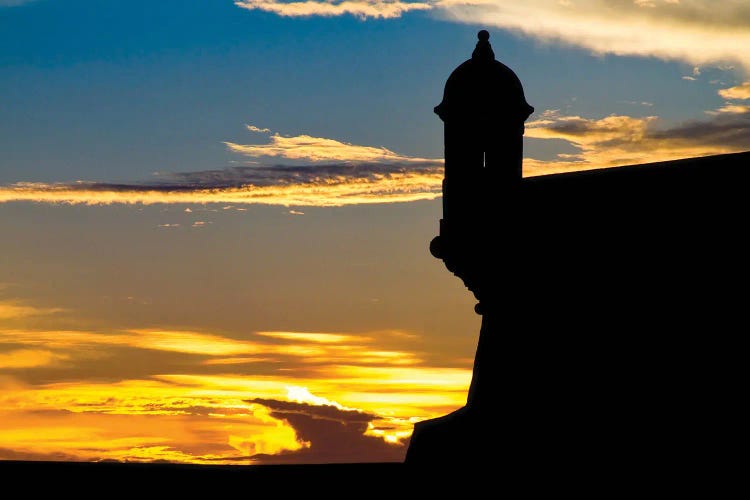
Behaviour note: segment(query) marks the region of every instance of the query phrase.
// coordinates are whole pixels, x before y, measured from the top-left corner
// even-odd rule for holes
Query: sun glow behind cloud
[[[137,461],[162,460],[201,463],[270,463],[300,453],[300,461],[344,460],[346,450],[328,449],[310,423],[322,417],[350,433],[355,421],[364,459],[368,449],[375,450],[372,459],[399,460],[405,452],[405,443],[416,420],[442,415],[464,404],[471,371],[464,360],[454,360],[453,366],[430,366],[415,347],[418,339],[409,332],[336,333],[272,331],[251,333],[238,338],[216,333],[147,328],[111,331],[1,328],[0,337],[0,459],[128,460]],[[97,362],[110,365],[106,381],[83,375]],[[119,366],[118,358],[129,352],[143,353],[137,368]],[[166,355],[181,361],[168,372],[156,361]],[[42,374],[54,372],[54,383]],[[161,357],[146,356],[148,352],[162,353]],[[308,421],[294,415],[309,414]]]

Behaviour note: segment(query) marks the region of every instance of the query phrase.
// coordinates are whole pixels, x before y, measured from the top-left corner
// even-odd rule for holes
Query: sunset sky
[[[414,422],[448,413],[465,403],[480,322],[471,294],[427,251],[441,216],[442,124],[434,112],[449,73],[472,54],[478,29],[489,29],[495,56],[516,71],[535,110],[526,123],[524,173],[528,176],[750,150],[750,0],[426,0],[420,1],[324,0],[0,0],[0,459],[168,461],[223,464],[402,461]]]

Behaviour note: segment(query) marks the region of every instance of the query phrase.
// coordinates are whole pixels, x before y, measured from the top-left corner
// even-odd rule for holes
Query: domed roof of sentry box
[[[495,59],[495,55],[489,42],[489,34],[485,29],[478,32],[478,41],[470,59],[458,66],[451,74],[446,83],[442,102],[434,110],[444,122],[467,122],[485,124],[491,123],[497,126],[521,125],[535,109],[526,102],[521,82],[513,70]]]

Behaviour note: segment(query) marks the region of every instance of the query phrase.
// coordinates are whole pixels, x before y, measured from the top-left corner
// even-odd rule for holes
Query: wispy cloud
[[[0,203],[18,201],[98,205],[115,204],[196,203],[220,203],[226,205],[258,204],[302,207],[311,206],[337,206],[405,202],[434,199],[441,196],[443,159],[418,158],[399,154],[386,148],[357,145],[308,135],[285,136],[274,132],[265,143],[255,144],[225,143],[230,150],[243,156],[274,161],[291,160],[294,164],[272,164],[268,161],[253,165],[205,171],[161,174],[156,181],[116,183],[78,181],[70,183],[18,183],[0,186]],[[268,129],[247,125],[247,129],[254,132],[272,132]],[[206,226],[195,223],[193,227]]]
[[[360,163],[397,163],[402,164],[434,162],[439,160],[405,156],[394,152],[384,147],[376,147],[356,145],[332,139],[306,135],[290,136],[283,136],[274,132],[268,144],[237,144],[229,142],[224,142],[230,151],[256,158],[280,158],[298,161],[315,162]],[[257,131],[257,127],[248,126],[249,131]]]
[[[178,173],[171,176],[171,181],[134,183],[97,183],[81,181],[73,183],[19,183],[0,186],[0,203],[19,201],[97,205],[120,204],[194,203],[249,204],[313,207],[392,203],[434,199],[441,196],[442,163],[436,161],[410,164],[335,164],[304,166],[238,167],[200,172]]]
[[[239,0],[234,3],[239,7],[250,10],[259,10],[274,13],[281,16],[294,17],[322,16],[326,17],[346,15],[350,15],[360,18],[379,18],[386,19],[399,17],[404,13],[417,10],[429,10],[434,7],[431,3],[419,2],[408,2],[397,0],[339,0],[319,1],[315,0],[297,1],[263,0]]]
[[[65,310],[58,308],[43,308],[26,305],[15,301],[0,301],[0,319],[7,320],[25,318],[48,315],[62,312]]]
[[[88,331],[64,331],[58,330],[38,331],[1,329],[0,344],[24,345],[37,349],[41,347],[72,357],[75,350],[87,346],[98,346],[102,348],[117,346],[188,354],[214,358],[228,358],[230,364],[241,361],[265,361],[271,355],[276,361],[293,360],[297,364],[321,364],[342,362],[363,365],[403,366],[419,364],[422,360],[413,352],[398,350],[379,349],[375,347],[373,337],[369,336],[327,333],[285,332],[257,332],[248,340],[235,339],[209,333],[188,331],[145,329],[103,333]],[[222,364],[220,360],[214,359],[209,364]],[[381,338],[388,333],[380,333]]]
[[[728,114],[743,115],[750,114],[750,105],[744,105],[728,103],[714,111],[708,113],[711,114]],[[750,145],[747,146],[750,148]]]
[[[731,63],[739,65],[750,71],[750,55],[744,48],[750,44],[750,11],[746,3],[732,0],[653,1],[641,2],[598,0],[577,0],[563,4],[554,0],[529,0],[522,2],[456,0],[436,1],[436,12],[445,18],[474,24],[490,25],[510,30],[541,40],[579,46],[600,54],[643,56],[682,61],[698,66],[706,64]]]
[[[245,126],[249,131],[259,133],[270,133],[271,131],[270,129],[266,128],[262,128],[252,125],[249,124]]]
[[[278,0],[242,0],[234,3],[245,9],[262,10],[284,16],[336,16],[348,14],[363,18],[395,18],[411,11],[428,11],[442,19],[509,30],[541,41],[567,44],[584,48],[594,53],[650,57],[682,61],[697,67],[714,64],[736,64],[750,72],[750,54],[746,49],[750,44],[750,10],[747,3],[735,0],[615,0],[527,0],[520,2],[497,0],[433,0],[412,3],[399,1],[365,0],[340,1],[312,0],[293,2]]]

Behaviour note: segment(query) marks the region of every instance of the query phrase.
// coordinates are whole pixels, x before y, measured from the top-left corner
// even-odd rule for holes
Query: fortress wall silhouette
[[[528,178],[522,180],[518,197],[496,213],[482,214],[486,234],[472,243],[489,276],[495,299],[482,307],[483,319],[468,405],[456,413],[416,425],[406,462],[418,464],[486,463],[488,449],[509,476],[583,470],[605,474],[625,470],[654,471],[679,468],[690,469],[716,462],[721,444],[735,440],[738,394],[744,393],[738,355],[746,321],[748,270],[748,187],[750,152]]]
[[[410,448],[419,463],[458,469],[475,466],[473,475],[494,480],[499,486],[522,483],[532,490],[542,485],[589,483],[606,478],[618,485],[667,476],[668,471],[705,471],[717,464],[731,468],[723,447],[737,439],[739,407],[745,395],[740,344],[747,328],[748,190],[750,152],[545,176],[522,179],[519,201],[511,213],[486,214],[488,237],[482,240],[496,260],[491,271],[503,298],[485,311],[471,399],[483,417],[470,430],[447,427],[432,434],[427,423],[419,446]],[[232,467],[5,462],[0,471],[48,478],[63,474],[68,490],[94,476],[99,480],[125,481],[132,489],[145,482],[162,480],[174,485],[271,486],[303,478],[331,481],[343,475],[352,480],[378,477],[380,482],[370,486],[385,492],[390,481],[419,477],[419,467],[398,464]],[[441,485],[461,483],[468,475],[433,477]],[[509,219],[518,222],[507,231]]]

